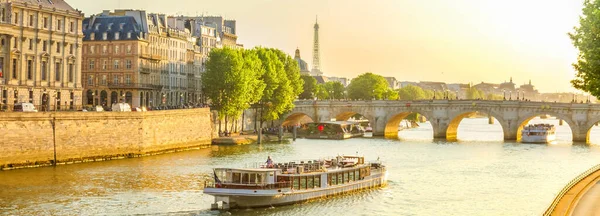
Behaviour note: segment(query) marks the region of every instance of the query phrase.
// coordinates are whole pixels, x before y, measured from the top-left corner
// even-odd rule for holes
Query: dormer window
[[[110,23],[108,26],[108,30],[111,30],[112,28],[113,23]]]
[[[95,33],[91,33],[90,38],[90,40],[95,40]]]
[[[114,38],[115,37],[114,39],[117,40],[119,40],[119,35],[120,37],[119,32],[115,32]]]
[[[120,23],[119,26],[119,30],[123,30],[125,23]]]
[[[127,35],[127,39],[131,39],[131,35],[132,36],[131,32],[128,32]]]
[[[100,24],[96,24],[95,27],[96,32],[98,29],[99,31]]]
[[[107,40],[107,34],[105,31],[102,36],[103,40]]]

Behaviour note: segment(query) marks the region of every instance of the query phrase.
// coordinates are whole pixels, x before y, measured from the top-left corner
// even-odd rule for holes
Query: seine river
[[[355,139],[342,141],[308,140],[300,139],[293,143],[234,146],[215,146],[205,149],[141,158],[33,169],[28,169],[0,172],[0,215],[125,215],[138,214],[147,215],[385,215],[540,215],[564,185],[579,174],[600,162],[600,146],[580,144],[571,145],[570,130],[567,125],[558,127],[559,142],[547,145],[525,144],[502,141],[502,130],[498,124],[492,125],[487,124],[487,119],[464,119],[459,128],[459,142],[436,141],[431,139],[432,133],[430,125],[423,123],[420,128],[400,132],[401,140],[372,139]],[[388,164],[390,184],[385,188],[333,198],[326,200],[274,208],[233,210],[229,212],[209,211],[212,197],[202,193],[203,183],[214,167],[239,167],[253,162],[264,161],[270,154],[276,162],[295,159],[308,159],[340,154],[357,154],[373,160],[379,158]],[[594,142],[600,143],[600,126],[592,132]],[[556,120],[536,120],[543,121],[558,124]]]

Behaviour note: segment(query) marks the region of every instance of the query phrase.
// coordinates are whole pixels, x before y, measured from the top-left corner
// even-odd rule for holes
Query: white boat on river
[[[532,125],[529,125],[523,128],[521,136],[521,142],[526,143],[548,143],[554,141],[556,138],[556,129],[554,125],[546,124],[536,124]]]
[[[291,204],[319,198],[324,198],[336,195],[364,189],[377,188],[387,184],[387,174],[386,167],[378,162],[365,163],[364,157],[356,156],[339,156],[330,160],[318,160],[271,164],[271,165],[258,168],[247,169],[225,168],[214,168],[214,182],[205,186],[204,193],[215,197],[215,202],[210,209],[218,209],[266,207]]]

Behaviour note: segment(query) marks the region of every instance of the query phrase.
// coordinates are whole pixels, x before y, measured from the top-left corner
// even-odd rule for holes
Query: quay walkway
[[[550,215],[554,216],[573,215],[600,215],[600,165],[596,165],[569,182],[559,193],[551,205],[544,213],[545,216]]]

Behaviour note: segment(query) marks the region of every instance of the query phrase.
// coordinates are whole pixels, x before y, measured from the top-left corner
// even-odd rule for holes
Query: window
[[[351,181],[355,181],[354,175],[355,177],[354,172],[355,171],[350,171],[349,174],[349,180]]]
[[[349,181],[349,173],[348,172],[344,172],[344,177],[343,175],[344,179],[343,177],[344,183],[348,183]]]
[[[34,17],[35,16],[31,15],[29,17],[29,26],[33,26],[34,24],[33,25],[34,21]]]
[[[107,34],[105,31],[102,35],[103,40],[107,40]]]
[[[114,60],[114,65],[113,70],[118,70],[119,68],[119,60]]]
[[[13,79],[17,79],[17,59],[13,59],[12,65]]]
[[[126,84],[131,84],[131,76],[132,75],[128,74],[126,75],[125,76],[125,80]]]
[[[18,21],[19,13],[14,13],[14,23],[17,24],[18,24]]]
[[[70,43],[69,50],[69,54],[73,54],[73,46],[75,45],[71,44]]]
[[[74,66],[73,64],[69,64],[68,67],[68,76],[69,82],[73,82],[74,80],[74,72],[73,68]]]
[[[16,37],[14,38],[13,39],[13,48],[17,48],[18,41]]]
[[[107,75],[102,75],[101,83],[102,85],[106,85],[107,79]]]
[[[343,184],[343,173],[338,173],[337,176],[337,184]]]
[[[314,187],[320,188],[321,186],[321,176],[317,175],[318,176],[314,176]]]
[[[0,78],[3,78],[4,77],[3,73],[4,65],[4,58],[2,57],[0,57]]]
[[[307,183],[306,185],[307,178],[306,176],[302,176],[301,178],[300,176],[300,189],[307,189]]]
[[[49,18],[45,17],[43,19],[43,28],[48,28],[48,19]]]
[[[107,60],[103,60],[102,70],[106,70],[107,68],[108,61]]]
[[[115,37],[114,39],[117,40],[119,40],[119,32],[115,32],[114,38]]]
[[[89,59],[89,69],[92,70],[95,68],[95,60],[91,59],[90,61]]]
[[[298,177],[294,177],[293,180],[293,189],[295,189],[299,190],[300,188],[300,178]]]
[[[93,86],[93,75],[89,75],[88,78],[88,84],[89,86]]]
[[[42,61],[41,68],[41,79],[44,81],[48,80],[47,79],[47,63],[46,61]]]
[[[94,54],[95,50],[95,46],[93,45],[91,45],[90,48],[89,52],[90,50],[90,54]]]
[[[119,83],[119,79],[118,75],[114,75],[113,78],[113,84],[118,84]]]
[[[117,45],[115,45],[114,49],[115,47],[114,52],[115,54],[119,54],[120,50],[119,48],[121,48]]]
[[[126,49],[127,53],[127,54],[131,54],[132,53],[131,46],[132,45],[127,45],[127,51]]]
[[[4,22],[6,21],[6,9],[4,8],[2,8],[0,14],[1,21]]]
[[[47,51],[47,41],[42,41],[43,45],[43,50],[44,52]]]
[[[74,32],[74,22],[70,22],[69,32],[70,30],[70,32]]]
[[[90,38],[90,40],[95,40],[95,33],[91,33]]]
[[[60,53],[61,47],[61,43],[59,42],[57,42],[56,48],[56,52],[59,53]]]
[[[33,48],[33,39],[29,39],[29,50],[32,50]]]
[[[328,174],[328,175],[330,178],[330,184],[328,185],[337,185],[337,174]]]
[[[131,34],[132,36],[131,32],[128,32],[127,35],[127,39],[131,39]]]
[[[61,75],[61,64],[60,62],[56,62],[55,67],[55,81],[60,81]]]
[[[107,53],[107,46],[105,45],[103,45],[102,49],[102,53],[105,54]]]
[[[132,67],[132,61],[130,60],[126,60],[126,69],[131,69]]]
[[[33,61],[31,60],[27,60],[27,78],[28,80],[32,80],[33,78]]]
[[[60,20],[57,20],[57,30],[60,31],[61,31],[62,25],[62,20],[58,19]]]

